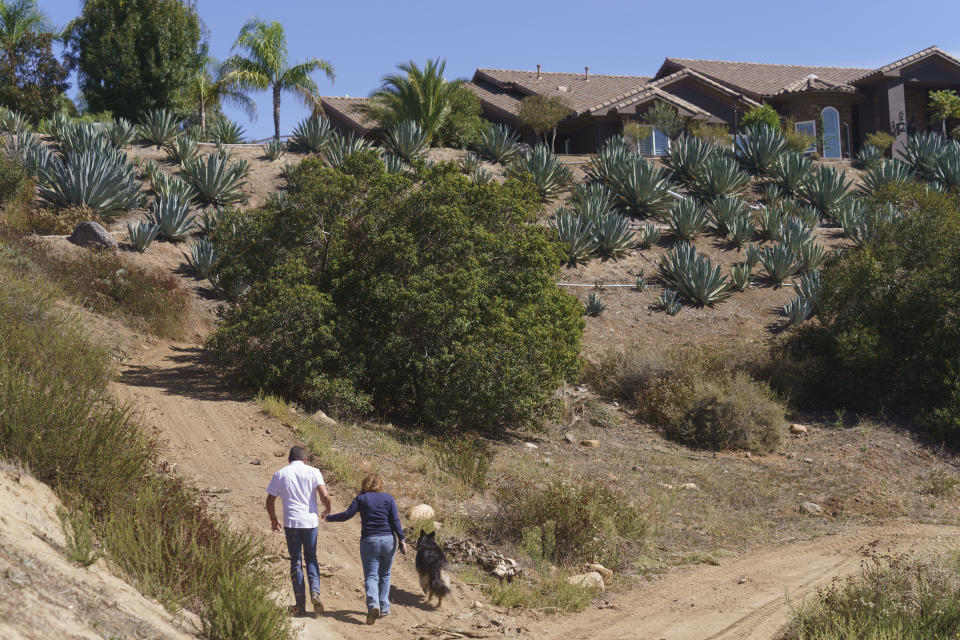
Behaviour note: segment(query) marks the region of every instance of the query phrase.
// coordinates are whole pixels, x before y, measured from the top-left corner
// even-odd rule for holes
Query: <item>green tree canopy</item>
[[[650,125],[664,134],[671,139],[676,139],[684,131],[686,124],[686,119],[682,117],[678,110],[669,104],[658,100],[648,110],[644,116],[644,120]]]
[[[947,120],[951,118],[960,118],[960,98],[954,90],[938,90],[929,93],[929,107],[932,119],[941,123],[943,136],[947,136]]]
[[[278,21],[268,22],[255,17],[243,26],[233,48],[245,50],[248,56],[233,55],[223,63],[226,73],[223,80],[227,85],[248,91],[271,90],[273,99],[273,114],[275,129],[275,138],[280,139],[280,117],[281,92],[295,93],[312,111],[319,107],[318,86],[311,76],[321,70],[332,82],[336,76],[332,63],[320,58],[311,58],[304,62],[291,65],[288,59],[288,46],[284,28]]]
[[[81,90],[88,110],[94,112],[111,111],[114,115],[136,121],[143,112],[157,108],[169,109],[181,113],[187,112],[185,90],[191,78],[202,68],[206,55],[206,45],[202,41],[204,28],[194,5],[180,0],[85,0],[81,14],[68,28],[71,57],[79,73]]]
[[[780,116],[771,105],[765,103],[756,106],[742,116],[739,123],[740,128],[744,129],[760,125],[772,128],[778,131],[780,130]]]
[[[0,104],[23,113],[35,124],[59,111],[62,105],[62,97],[69,86],[67,79],[69,73],[67,67],[60,63],[53,54],[51,44],[53,36],[48,33],[26,32],[14,40],[6,40],[0,56]]]
[[[244,110],[250,119],[255,119],[257,113],[256,104],[228,77],[228,72],[222,65],[218,65],[212,58],[208,58],[205,65],[194,75],[187,88],[187,93],[192,113],[197,117],[201,132],[205,132],[207,127],[207,116],[210,111],[218,112],[224,103],[230,104]]]
[[[534,94],[521,99],[519,118],[522,124],[532,130],[546,144],[547,133],[552,134],[549,146],[554,151],[557,126],[563,120],[572,114],[572,110],[563,99],[555,96],[545,96],[538,94]]]
[[[578,374],[583,320],[580,302],[556,286],[561,256],[547,229],[536,222],[540,206],[537,191],[527,180],[479,185],[463,176],[453,163],[419,164],[416,175],[388,174],[373,150],[350,156],[341,171],[314,159],[303,161],[292,179],[289,200],[246,212],[230,212],[212,236],[221,258],[218,275],[224,287],[243,280],[251,288],[228,313],[208,344],[221,363],[234,369],[245,383],[330,409],[374,410],[391,418],[428,427],[495,430],[544,419],[553,403],[553,391]]]
[[[482,133],[490,124],[482,116],[482,106],[477,96],[462,84],[450,96],[450,111],[437,133],[436,142],[445,146],[465,149],[479,142]]]
[[[415,121],[427,134],[429,140],[433,142],[450,114],[453,100],[458,88],[463,82],[459,80],[450,81],[444,80],[445,61],[428,59],[422,70],[413,60],[397,66],[404,73],[388,75],[384,78],[380,89],[373,93],[372,98],[368,103],[360,106],[359,110],[383,128],[388,128],[405,121]]]

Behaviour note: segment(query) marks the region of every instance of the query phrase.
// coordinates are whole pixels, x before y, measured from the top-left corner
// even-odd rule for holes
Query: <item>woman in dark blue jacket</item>
[[[326,522],[342,522],[348,520],[359,511],[362,523],[361,530],[360,553],[363,566],[367,606],[368,610],[366,621],[369,626],[379,617],[388,615],[390,606],[389,596],[392,565],[398,543],[401,551],[406,554],[406,545],[396,502],[392,495],[383,492],[382,480],[378,474],[368,474],[362,481],[360,493],[346,510],[340,513],[327,515]]]

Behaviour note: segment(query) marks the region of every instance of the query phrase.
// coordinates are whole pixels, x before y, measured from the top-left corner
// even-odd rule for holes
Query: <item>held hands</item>
[[[320,515],[321,519],[325,522],[327,521],[327,517],[330,513],[330,509],[325,508],[321,513]]]

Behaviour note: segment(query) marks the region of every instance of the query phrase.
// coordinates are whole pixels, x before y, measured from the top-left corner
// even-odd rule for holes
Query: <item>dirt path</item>
[[[854,529],[838,536],[795,544],[725,561],[721,566],[700,566],[677,570],[647,586],[611,597],[609,608],[589,610],[575,616],[549,617],[539,621],[514,618],[499,626],[477,624],[482,617],[470,608],[479,595],[468,586],[456,585],[453,602],[439,611],[423,606],[411,557],[399,557],[394,567],[393,616],[377,623],[376,638],[426,637],[426,628],[470,628],[481,637],[502,635],[502,628],[514,625],[510,635],[530,638],[672,640],[771,639],[789,616],[789,601],[796,602],[836,577],[847,575],[859,569],[863,547],[874,543],[880,549],[942,548],[960,545],[960,528],[928,525],[892,524],[880,527]],[[223,389],[197,362],[200,351],[196,346],[147,343],[122,366],[116,389],[119,398],[137,403],[145,425],[155,428],[166,445],[165,458],[176,463],[178,472],[195,480],[234,525],[265,533],[268,523],[263,507],[264,488],[274,470],[284,464],[286,451],[295,442],[292,432],[262,415],[254,404]],[[320,531],[319,554],[327,615],[318,619],[302,618],[302,638],[352,638],[371,637],[362,622],[363,602],[359,587],[363,573],[358,561],[359,519],[342,525],[324,525]],[[346,489],[333,488],[334,509],[342,509],[353,497]],[[280,537],[267,538],[278,556],[286,555]],[[505,612],[487,608],[488,616],[503,619]]]

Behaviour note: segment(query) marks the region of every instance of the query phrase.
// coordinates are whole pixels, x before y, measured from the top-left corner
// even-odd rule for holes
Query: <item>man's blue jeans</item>
[[[393,535],[380,535],[363,538],[360,543],[360,552],[364,574],[367,609],[379,608],[381,615],[389,613],[390,603],[389,599],[391,572],[392,564],[396,550],[396,543]]]
[[[285,528],[285,534],[291,565],[291,576],[296,604],[305,608],[306,598],[304,580],[301,565],[301,555],[306,564],[308,578],[311,592],[319,592],[320,588],[319,579],[319,569],[316,550],[318,528]]]

